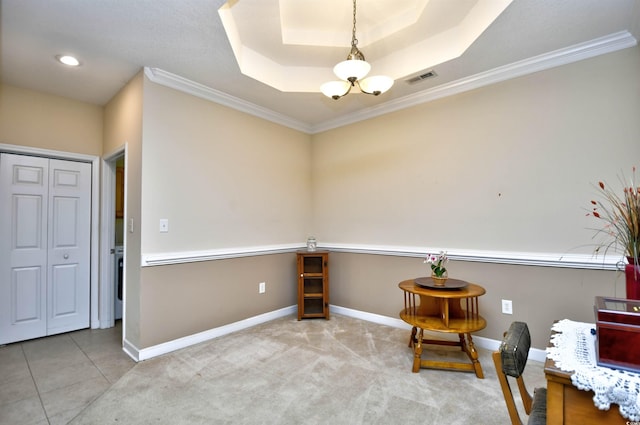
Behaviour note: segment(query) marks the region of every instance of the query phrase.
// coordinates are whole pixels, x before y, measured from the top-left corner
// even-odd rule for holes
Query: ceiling
[[[231,0],[227,6],[223,0],[0,0],[0,79],[5,83],[104,106],[143,66],[154,81],[176,87],[187,85],[205,97],[225,99],[226,103],[307,132],[318,131],[413,104],[450,93],[635,45],[640,35],[640,0],[402,0],[359,0],[357,15],[358,46],[372,65],[371,76],[382,71],[396,80],[390,91],[377,97],[354,93],[336,101],[319,93],[318,81],[336,79],[330,69],[348,55],[352,26],[352,2],[347,0]],[[81,67],[67,68],[54,60],[58,54],[73,54],[81,60]],[[437,76],[411,84],[406,81],[431,69]],[[232,10],[231,22],[222,18]],[[228,38],[225,27],[235,35]]]

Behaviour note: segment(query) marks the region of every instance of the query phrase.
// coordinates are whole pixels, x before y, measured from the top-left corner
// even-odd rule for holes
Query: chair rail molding
[[[447,249],[447,255],[451,260],[516,265],[569,268],[578,269],[609,270],[624,270],[624,256],[597,256],[589,254],[579,254],[482,250],[458,249]],[[294,252],[306,248],[306,244],[302,242],[288,244],[223,248],[207,250],[142,254],[141,267],[145,267],[236,258]],[[337,252],[421,258],[430,252],[438,252],[442,248],[416,246],[376,245],[340,243],[321,243],[317,248]]]

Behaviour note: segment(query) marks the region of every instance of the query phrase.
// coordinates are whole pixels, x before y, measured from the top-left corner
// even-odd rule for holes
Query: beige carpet
[[[480,350],[485,379],[479,379],[472,373],[425,369],[412,374],[412,350],[407,347],[409,331],[336,315],[328,321],[323,319],[298,321],[292,316],[276,320],[138,364],[73,420],[72,424],[382,424],[508,424],[509,420],[489,351]],[[525,378],[530,387],[544,385],[542,363],[529,361]],[[427,352],[428,357],[456,357],[462,354],[458,348],[438,348]]]

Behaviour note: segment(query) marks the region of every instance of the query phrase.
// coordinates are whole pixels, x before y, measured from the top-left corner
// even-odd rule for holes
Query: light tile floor
[[[135,362],[122,351],[122,336],[121,321],[117,321],[115,327],[110,329],[82,330],[8,345],[0,347],[0,424],[23,425],[66,424],[77,415],[135,365]]]

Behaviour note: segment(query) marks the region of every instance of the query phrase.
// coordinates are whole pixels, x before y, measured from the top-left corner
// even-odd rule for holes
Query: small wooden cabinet
[[[298,284],[298,320],[305,318],[322,318],[329,319],[329,278],[328,259],[329,255],[328,251],[297,251],[297,258]]]

